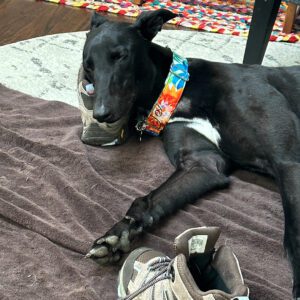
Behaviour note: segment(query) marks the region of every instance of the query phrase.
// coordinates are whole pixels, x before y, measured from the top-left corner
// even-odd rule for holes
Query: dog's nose
[[[99,108],[95,108],[93,112],[93,118],[97,120],[97,121],[101,123],[102,122],[109,122],[110,118],[111,120],[112,115],[109,109],[105,108],[102,104]]]

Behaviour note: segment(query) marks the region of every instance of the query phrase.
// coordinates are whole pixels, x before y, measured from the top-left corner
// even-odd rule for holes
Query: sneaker
[[[103,146],[108,146],[121,144],[125,142],[128,133],[127,129],[127,125],[128,117],[123,118],[113,123],[100,123],[95,119],[93,117],[94,93],[94,86],[85,79],[83,73],[83,68],[81,67],[79,71],[78,78],[78,92],[79,108],[81,112],[81,117],[83,125],[83,129],[81,139],[84,143],[92,145]]]
[[[118,286],[118,293],[119,299],[126,300],[134,299],[139,300],[149,299],[164,300],[249,300],[249,289],[244,283],[242,273],[237,258],[229,246],[220,246],[216,252],[214,248],[220,234],[220,229],[217,227],[201,227],[187,230],[175,238],[175,247],[176,257],[172,259],[160,252],[147,248],[141,248],[137,249],[130,254],[125,261],[119,273]]]

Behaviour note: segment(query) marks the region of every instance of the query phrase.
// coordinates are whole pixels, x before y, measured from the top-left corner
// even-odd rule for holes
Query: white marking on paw
[[[89,258],[96,253],[96,250],[95,249],[91,249],[85,256],[85,258]]]
[[[92,254],[100,257],[105,256],[108,254],[108,249],[105,247],[99,247],[101,248],[92,249],[95,251],[93,251],[94,253]]]
[[[214,128],[208,119],[194,118],[191,119],[179,117],[178,118],[174,118],[169,120],[169,123],[178,122],[185,122],[189,123],[186,126],[193,129],[198,132],[209,140],[217,146],[219,146],[219,143],[221,139],[219,132]]]
[[[129,252],[130,246],[129,237],[129,233],[126,229],[126,231],[123,231],[120,239],[120,243],[123,251],[127,252],[128,250]]]
[[[113,246],[117,244],[119,240],[119,237],[114,235],[110,236],[109,236],[104,240],[111,245],[113,245]]]

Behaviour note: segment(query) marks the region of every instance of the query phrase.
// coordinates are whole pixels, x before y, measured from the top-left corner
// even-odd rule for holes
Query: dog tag
[[[143,120],[139,121],[138,121],[135,127],[138,132],[139,130],[140,135],[139,136],[139,141],[140,143],[142,139],[142,135],[144,130],[146,126]]]

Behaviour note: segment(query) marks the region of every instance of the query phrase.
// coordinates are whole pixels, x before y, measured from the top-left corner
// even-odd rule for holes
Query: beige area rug
[[[69,33],[45,36],[23,41],[0,47],[0,59],[1,63],[0,74],[0,82],[6,86],[28,94],[37,97],[47,100],[57,100],[65,102],[72,105],[77,105],[76,85],[76,79],[79,66],[81,61],[82,51],[86,33],[84,32],[78,32],[74,33]],[[187,57],[195,57],[215,61],[233,63],[242,63],[246,41],[244,38],[224,35],[199,32],[174,30],[164,30],[157,35],[154,41],[164,46],[168,46],[173,50]],[[277,66],[300,65],[300,44],[273,43],[269,43],[263,64],[267,66]]]

